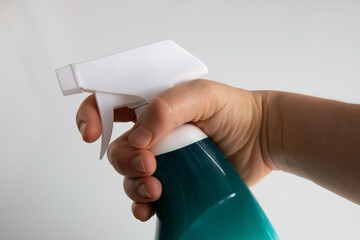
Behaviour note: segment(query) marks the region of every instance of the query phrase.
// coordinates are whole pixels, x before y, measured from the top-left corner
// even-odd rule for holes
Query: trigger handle
[[[102,137],[101,144],[100,159],[102,159],[109,145],[112,133],[114,117],[114,109],[120,107],[132,105],[138,102],[143,102],[143,99],[135,96],[115,94],[102,92],[96,92],[95,97],[97,104],[100,116],[102,129]]]

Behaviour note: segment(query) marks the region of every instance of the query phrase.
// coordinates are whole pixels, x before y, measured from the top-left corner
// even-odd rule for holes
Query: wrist
[[[286,163],[286,159],[284,155],[282,140],[283,132],[283,125],[282,116],[278,102],[282,92],[272,91],[259,91],[255,92],[261,96],[262,106],[262,124],[260,133],[260,137],[261,149],[265,163],[273,170],[279,170],[288,171],[288,167]]]

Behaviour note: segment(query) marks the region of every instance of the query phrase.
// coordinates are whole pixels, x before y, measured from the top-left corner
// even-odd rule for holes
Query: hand
[[[108,158],[114,169],[124,176],[124,189],[128,196],[135,202],[132,208],[134,216],[142,221],[146,221],[155,213],[149,203],[158,199],[161,194],[161,183],[152,175],[156,169],[156,161],[149,149],[171,131],[176,125],[188,122],[192,122],[203,130],[218,146],[231,162],[248,186],[254,185],[273,170],[276,166],[268,154],[265,134],[263,134],[263,110],[267,92],[250,92],[207,80],[194,80],[176,86],[162,93],[151,101],[131,130],[123,134],[110,145],[108,151]],[[94,96],[90,95],[81,105],[76,118],[77,124],[85,142],[94,142],[101,134],[101,123]],[[124,122],[137,120],[133,110],[125,108],[115,110],[115,121]]]

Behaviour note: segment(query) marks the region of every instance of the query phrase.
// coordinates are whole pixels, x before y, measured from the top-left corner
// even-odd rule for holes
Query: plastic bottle
[[[257,239],[265,240],[278,238],[268,219],[255,199],[238,174],[214,143],[202,130],[191,124],[184,124],[177,127],[151,150],[157,158],[157,169],[154,175],[161,181],[163,188],[162,196],[154,203],[158,219],[155,240],[182,240],[203,239],[210,240]],[[56,70],[57,75],[61,89],[64,95],[68,95],[83,92],[90,92],[95,93],[102,125],[102,144],[100,158],[102,158],[108,146],[111,137],[113,121],[113,109],[125,106],[134,108],[138,117],[147,103],[161,92],[181,82],[199,78],[207,73],[207,69],[204,63],[170,40],[165,40],[158,42],[77,64],[72,64]]]

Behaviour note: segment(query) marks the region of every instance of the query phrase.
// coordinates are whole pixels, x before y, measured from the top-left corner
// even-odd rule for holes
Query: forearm
[[[267,92],[264,115],[264,121],[266,121],[266,130],[268,151],[269,155],[273,162],[279,169],[308,179],[350,200],[360,204],[360,105],[340,102],[291,93],[279,92]]]

